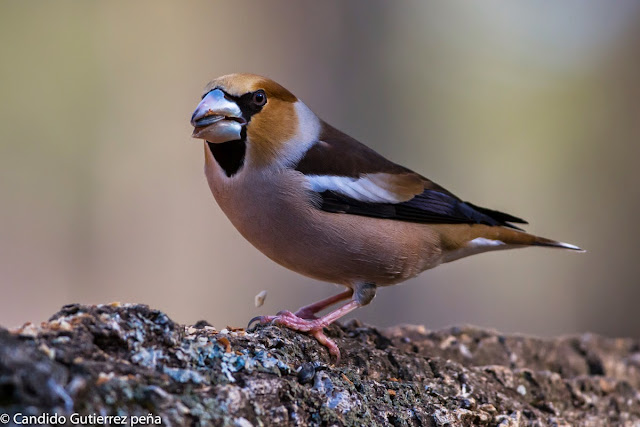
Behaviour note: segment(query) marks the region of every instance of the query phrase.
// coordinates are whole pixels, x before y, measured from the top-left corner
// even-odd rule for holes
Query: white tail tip
[[[580,252],[585,252],[587,251],[577,246],[567,243],[562,242],[558,242],[557,246],[568,249],[573,250]]]

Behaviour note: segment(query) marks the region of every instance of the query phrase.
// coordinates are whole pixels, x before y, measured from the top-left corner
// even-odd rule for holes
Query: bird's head
[[[231,150],[242,153],[241,166],[248,160],[258,167],[273,164],[283,164],[297,160],[317,137],[320,129],[320,122],[310,110],[289,91],[277,83],[267,78],[251,74],[230,74],[215,79],[206,86],[201,100],[191,118],[191,123],[194,128],[192,137],[205,140],[213,153]]]

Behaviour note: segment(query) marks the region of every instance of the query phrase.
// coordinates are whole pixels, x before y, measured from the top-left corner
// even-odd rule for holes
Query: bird
[[[311,335],[339,362],[340,352],[337,344],[324,333],[324,328],[348,313],[372,302],[378,288],[398,284],[438,265],[483,252],[537,246],[583,251],[577,246],[529,234],[514,224],[528,224],[521,218],[466,202],[431,180],[390,160],[319,118],[309,107],[284,87],[269,78],[250,73],[235,73],[219,77],[206,84],[200,101],[191,117],[192,137],[204,141],[205,173],[211,192],[221,209],[242,236],[271,260],[304,276],[346,287],[341,293],[301,308],[295,312],[284,310],[272,316],[258,316],[249,323],[274,324]],[[317,316],[320,311],[345,300],[343,305],[325,315]]]

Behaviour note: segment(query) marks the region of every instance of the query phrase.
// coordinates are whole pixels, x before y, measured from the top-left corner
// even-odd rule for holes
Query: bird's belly
[[[260,185],[249,188],[218,188],[212,184],[211,189],[219,205],[239,232],[258,249],[274,261],[296,272],[316,279],[350,286],[360,282],[368,282],[383,286],[401,282],[441,263],[441,255],[437,244],[439,237],[425,225],[321,211],[308,202],[308,196],[296,193],[294,189],[281,188],[277,191],[260,191]]]

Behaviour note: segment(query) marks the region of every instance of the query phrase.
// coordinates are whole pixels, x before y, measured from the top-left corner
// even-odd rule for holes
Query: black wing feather
[[[322,200],[321,209],[328,212],[341,213],[421,223],[476,224],[483,224],[495,226],[505,226],[521,230],[508,222],[526,223],[524,220],[498,211],[478,207],[470,203],[464,202],[450,195],[438,191],[427,189],[421,194],[408,201],[400,203],[372,203],[359,201],[332,191],[325,191],[320,194]]]

